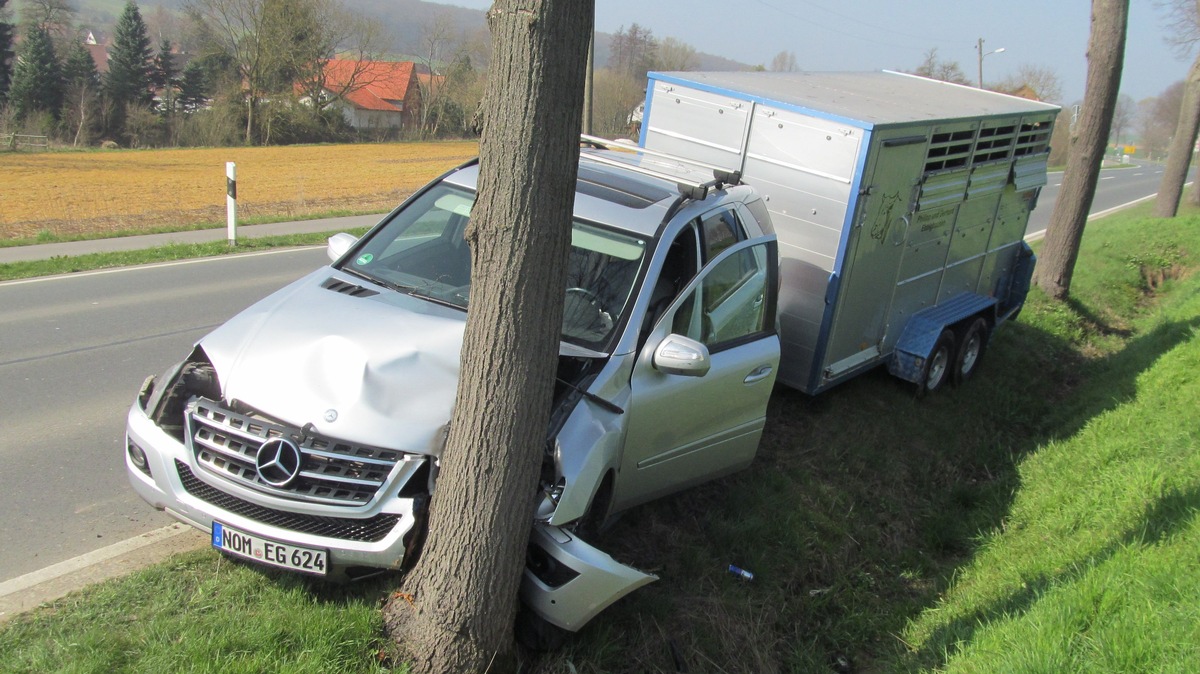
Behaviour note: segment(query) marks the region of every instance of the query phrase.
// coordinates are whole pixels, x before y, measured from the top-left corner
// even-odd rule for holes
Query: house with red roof
[[[411,127],[418,120],[421,101],[420,77],[428,76],[428,69],[413,62],[358,61],[345,59],[332,59],[325,64],[322,80],[319,84],[326,99],[338,101],[347,122],[356,129],[382,129]]]

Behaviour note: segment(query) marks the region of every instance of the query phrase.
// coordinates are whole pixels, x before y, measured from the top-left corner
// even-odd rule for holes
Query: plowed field
[[[378,212],[387,211],[428,180],[477,154],[477,142],[456,142],[334,145],[243,148],[91,151],[87,152],[0,153],[0,238],[32,238],[44,231],[58,236],[131,231],[224,222],[226,194],[225,163],[233,160],[237,166],[238,219],[262,216],[302,216],[335,211]]]

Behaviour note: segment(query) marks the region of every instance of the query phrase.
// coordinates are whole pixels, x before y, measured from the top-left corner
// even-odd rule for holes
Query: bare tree
[[[1139,102],[1138,119],[1138,138],[1151,159],[1164,156],[1179,117],[1184,89],[1183,81],[1178,81],[1169,86],[1159,95]]]
[[[1125,93],[1118,96],[1114,110],[1110,138],[1115,144],[1120,145],[1125,131],[1129,130],[1133,123],[1137,113],[1137,105],[1133,98]]]
[[[21,19],[23,24],[44,30],[57,42],[73,34],[72,24],[78,11],[76,3],[71,0],[24,0],[21,9]]]
[[[779,51],[772,59],[769,70],[775,72],[794,72],[799,70],[798,63],[794,52],[790,51]]]
[[[683,71],[694,70],[697,66],[698,62],[695,48],[690,45],[672,37],[667,37],[662,40],[658,47],[655,62],[655,68],[665,71]]]
[[[659,42],[654,38],[651,30],[634,23],[627,30],[622,26],[612,37],[608,67],[628,75],[638,80],[644,79],[648,70],[653,67]]]
[[[1011,74],[1002,80],[992,88],[997,91],[1011,94],[1015,94],[1027,87],[1038,100],[1053,103],[1060,103],[1062,99],[1062,88],[1061,81],[1056,72],[1049,68],[1030,64],[1021,64],[1015,73]]]
[[[596,71],[594,81],[594,130],[596,134],[607,137],[622,137],[631,134],[630,115],[634,109],[645,97],[645,83],[607,68]]]
[[[1197,53],[1185,79],[1180,111],[1168,152],[1167,160],[1155,205],[1154,213],[1155,217],[1172,217],[1176,215],[1200,125],[1200,53]],[[1170,21],[1167,41],[1178,55],[1187,58],[1200,40],[1200,0],[1167,0],[1160,5],[1167,8]]]
[[[436,136],[441,115],[437,114],[442,106],[441,96],[444,77],[438,74],[443,63],[452,59],[461,42],[454,39],[453,22],[447,12],[437,13],[429,23],[422,26],[421,35],[422,54],[421,59],[429,74],[423,77],[418,76],[418,83],[421,94],[421,106],[419,110],[419,125],[422,133],[431,136]]]
[[[1036,282],[1052,298],[1063,301],[1069,294],[1071,281],[1087,217],[1092,201],[1116,103],[1123,65],[1129,0],[1093,0],[1087,57],[1088,67],[1084,101],[1079,119],[1072,130],[1069,153],[1062,186],[1052,214],[1035,277]]]
[[[338,3],[327,1],[317,3],[315,20],[323,29],[309,49],[295,50],[286,56],[292,61],[291,69],[299,73],[296,83],[301,97],[307,101],[317,115],[334,103],[345,100],[349,96],[378,81],[386,71],[375,63],[383,54],[385,41],[379,23]],[[346,67],[339,69],[336,80],[331,79],[327,66],[336,53],[345,61]]]
[[[967,85],[969,83],[959,63],[955,61],[943,60],[937,57],[937,48],[931,48],[924,56],[921,64],[912,73],[933,79]]]
[[[493,37],[492,72],[485,97],[478,198],[467,234],[472,253],[472,293],[462,351],[457,400],[430,507],[429,536],[418,564],[403,581],[403,594],[394,594],[383,611],[389,632],[408,652],[415,672],[494,672],[512,669],[512,627],[548,420],[559,341],[582,108],[587,38],[592,32],[593,0],[497,0],[487,14]]]
[[[245,143],[252,144],[257,122],[256,113],[260,103],[268,94],[291,95],[295,84],[313,80],[313,72],[320,72],[323,62],[331,58],[348,30],[359,30],[360,23],[342,21],[350,13],[337,0],[189,0],[186,7],[190,14],[204,22],[236,65],[241,82],[246,110]]]

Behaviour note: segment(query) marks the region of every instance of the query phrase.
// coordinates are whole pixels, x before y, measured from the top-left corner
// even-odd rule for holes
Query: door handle
[[[744,379],[744,384],[751,384],[756,383],[765,379],[772,373],[773,367],[769,365],[763,365],[750,372]]]
[[[760,307],[763,304],[765,296],[764,294],[760,294],[753,303],[753,306],[756,308]]]

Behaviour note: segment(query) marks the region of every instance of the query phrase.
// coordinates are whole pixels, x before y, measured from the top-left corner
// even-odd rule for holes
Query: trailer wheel
[[[951,371],[955,358],[955,337],[953,331],[947,329],[942,331],[925,363],[918,391],[918,397],[941,389],[951,376]]]
[[[976,317],[964,331],[955,361],[954,376],[955,385],[961,384],[970,379],[978,368],[985,354],[988,338],[989,327],[987,321],[981,317]]]

